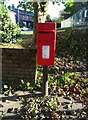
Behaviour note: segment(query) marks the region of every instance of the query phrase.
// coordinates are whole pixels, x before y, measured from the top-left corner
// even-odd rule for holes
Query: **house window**
[[[23,14],[23,19],[24,21],[25,17]]]
[[[27,15],[27,19],[28,21],[28,17]]]

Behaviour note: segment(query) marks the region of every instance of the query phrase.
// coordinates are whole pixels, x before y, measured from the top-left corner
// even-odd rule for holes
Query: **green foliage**
[[[2,92],[5,96],[6,95],[10,96],[12,93],[12,91],[13,87],[12,87],[14,83],[12,81],[11,83],[4,81],[2,81]]]
[[[26,25],[22,23],[18,25],[20,26],[18,27],[22,27]]]
[[[33,13],[33,2],[29,2],[28,0],[25,1],[26,0],[20,1],[19,2],[18,9],[20,7],[24,9],[25,10],[27,10],[28,9],[30,13]],[[39,2],[40,6],[39,11],[44,12],[46,12],[45,7],[46,7],[46,3],[48,2]]]
[[[12,44],[12,40],[10,43],[0,43],[0,48],[23,48],[23,46],[19,44]],[[18,38],[17,41],[20,41]]]
[[[63,112],[57,112],[60,106],[60,105],[64,102],[60,103],[58,98],[57,96],[61,96],[62,95],[68,99],[72,102],[71,98],[74,99],[76,98],[82,101],[87,107],[88,105],[88,100],[87,102],[88,92],[88,76],[86,76],[86,73],[79,74],[74,72],[70,73],[68,72],[61,75],[62,74],[53,74],[55,75],[49,74],[48,79],[49,88],[50,96],[48,96],[38,97],[36,93],[33,92],[33,90],[40,90],[37,88],[41,88],[43,74],[42,73],[42,67],[38,67],[37,77],[36,84],[37,87],[33,88],[31,87],[29,82],[25,82],[24,80],[21,80],[21,82],[18,88],[15,88],[17,90],[32,90],[31,98],[26,98],[22,99],[25,104],[19,111],[20,115],[22,118],[23,119],[33,120],[42,119],[49,119],[54,120],[52,119],[58,120],[60,117],[62,120],[62,114],[63,116],[67,115]],[[9,83],[3,82],[3,83],[2,87],[4,92],[9,90],[9,95],[13,92],[14,88],[13,89],[12,84],[14,87],[14,84],[13,83]],[[86,107],[84,108],[79,110],[78,112],[80,112],[82,114],[83,111],[87,110]],[[55,95],[51,95],[54,94],[56,94],[56,96]],[[69,105],[72,106],[72,104]],[[76,110],[75,112],[77,112]],[[85,114],[86,116],[86,113]]]
[[[14,86],[14,82],[9,82],[11,83],[4,81],[2,81],[2,94],[9,96],[13,94],[14,94],[14,92],[18,90],[27,91],[32,91],[33,89],[33,88],[30,84],[30,82],[26,82],[23,80],[21,80],[19,85],[15,87]]]
[[[20,110],[20,114],[23,119],[25,119],[25,118],[30,120],[45,119],[52,119],[54,115],[54,111],[58,108],[58,103],[55,98],[51,97],[47,97],[43,96],[45,97],[37,97],[31,98],[28,100],[27,101],[28,105],[27,103],[24,108],[24,112],[21,112]]]
[[[47,15],[46,18],[46,22],[51,22],[51,20],[50,15]]]
[[[49,73],[48,79],[49,93],[52,94],[63,94],[65,91],[65,94],[69,93],[70,94],[74,93],[76,94],[81,93],[79,94],[83,93],[87,93],[87,90],[86,90],[88,86],[87,81],[88,83],[87,77],[86,79],[85,75],[80,75],[73,72],[71,73],[68,72],[63,75],[61,75],[57,77],[54,76],[56,75],[50,75]],[[40,87],[40,90],[42,85],[43,76],[42,72],[38,71],[37,72],[36,87],[37,91]],[[58,90],[62,89],[61,92]]]
[[[31,87],[29,82],[25,82],[24,80],[21,80],[21,84],[19,85],[18,89],[23,90],[32,90],[34,88],[32,87]]]
[[[30,28],[30,26],[28,25],[25,26],[28,28]]]
[[[19,1],[19,5],[17,7],[19,8],[20,7],[24,9],[25,10],[29,9],[29,13],[33,13],[33,2],[26,0],[27,1],[24,0],[23,1]]]
[[[10,42],[11,41],[16,42],[16,38],[19,37],[21,31],[20,31],[19,27],[15,24],[12,23],[8,14],[8,9],[2,5],[0,12],[0,13],[2,19],[1,23],[2,27],[2,42]]]
[[[25,48],[29,48],[33,43],[33,37],[32,36],[29,36],[29,33],[25,33],[20,35],[22,36],[18,39],[17,38],[17,43],[21,45],[21,46]],[[30,34],[31,35],[34,33],[32,32],[30,32]]]
[[[57,19],[53,22],[57,23],[61,23],[61,22],[63,19],[61,17]]]
[[[74,4],[74,2],[69,2],[69,0],[65,6],[68,7],[72,7]]]
[[[46,12],[45,8],[47,3],[48,2],[40,2],[40,11],[42,12]]]
[[[67,7],[62,11],[61,16],[61,18],[67,19],[68,18],[71,16],[84,7],[87,7],[88,5],[88,3],[86,2],[82,3],[84,2],[66,2],[68,3],[64,6]]]
[[[84,101],[87,106],[87,102],[86,98],[88,94],[87,87],[88,89],[88,80],[85,75],[84,73],[84,75],[80,75],[76,73],[72,73],[74,72],[70,73],[66,73],[62,75],[58,76],[60,77],[55,77],[55,75],[51,75],[49,74],[48,78],[48,82],[49,86],[50,94],[62,95],[66,96],[67,99],[71,100],[70,95],[72,95],[72,98],[78,98],[82,101]],[[24,109],[23,107],[21,111],[20,109],[20,115],[23,119],[25,118],[30,120],[33,119],[37,120],[38,119],[49,119],[54,120],[52,119],[59,120],[57,119],[62,118],[61,116],[62,114],[65,115],[64,111],[63,113],[58,112],[57,114],[57,111],[59,107],[58,107],[60,104],[57,97],[52,97],[51,95],[47,97],[46,96],[40,97],[37,96],[37,94],[30,97],[33,97],[25,100],[23,101],[27,104],[25,104]],[[37,83],[37,88],[36,88],[38,91],[38,87],[41,87],[42,79],[42,74],[41,70],[43,69],[40,69],[37,73],[37,80],[36,85]],[[80,110],[81,114],[83,110]],[[79,94],[79,98],[78,96]]]
[[[74,58],[80,57],[81,59],[86,58],[87,53],[88,54],[87,50],[87,46],[88,42],[87,37],[88,36],[86,30],[87,32],[87,28],[82,29],[84,28],[79,29],[81,28],[67,28],[67,29],[62,31],[58,31],[56,37],[57,42],[56,43],[56,54],[59,56],[63,56],[70,55],[76,57]]]

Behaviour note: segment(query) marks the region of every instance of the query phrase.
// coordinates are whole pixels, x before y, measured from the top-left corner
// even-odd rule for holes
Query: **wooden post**
[[[43,76],[42,89],[42,94],[48,96],[48,66],[43,66]]]

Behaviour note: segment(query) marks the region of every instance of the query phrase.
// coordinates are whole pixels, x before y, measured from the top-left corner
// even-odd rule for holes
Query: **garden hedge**
[[[61,30],[57,31],[56,38],[56,55],[59,56],[63,56],[70,55],[76,58],[80,58],[84,59],[82,58],[87,58],[88,50],[87,52],[88,38],[88,28],[68,28],[64,30]]]

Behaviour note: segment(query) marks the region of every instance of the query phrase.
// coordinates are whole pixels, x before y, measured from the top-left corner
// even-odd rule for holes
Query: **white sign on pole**
[[[49,59],[50,47],[51,46],[42,46],[42,58],[45,59]]]

